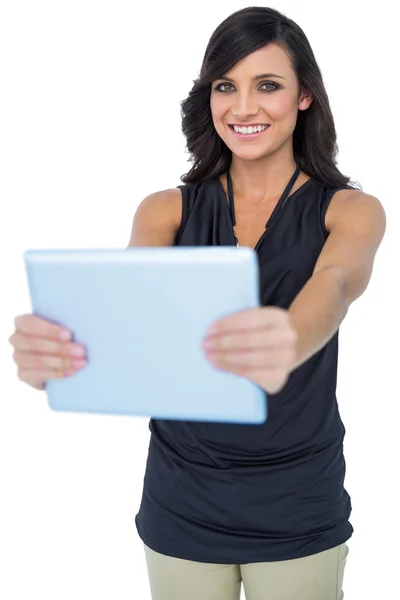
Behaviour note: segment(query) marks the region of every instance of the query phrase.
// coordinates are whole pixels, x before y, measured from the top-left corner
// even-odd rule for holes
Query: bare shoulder
[[[159,221],[173,221],[178,228],[181,220],[182,204],[182,197],[180,189],[176,188],[173,188],[156,192],[149,195],[141,202],[136,211],[135,216],[141,219],[149,219]]]
[[[340,190],[334,194],[326,213],[326,227],[329,232],[335,229],[352,229],[356,233],[362,233],[364,230],[366,234],[375,232],[378,237],[383,237],[386,226],[386,215],[382,204],[379,199],[374,196],[359,190]]]
[[[141,202],[136,211],[133,221],[130,241],[127,247],[138,246],[172,246],[181,222],[182,214],[182,195],[179,188],[173,188],[156,192],[149,195]]]

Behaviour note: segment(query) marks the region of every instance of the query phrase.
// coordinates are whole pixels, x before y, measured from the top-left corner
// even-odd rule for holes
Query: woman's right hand
[[[14,349],[13,358],[18,368],[18,378],[32,387],[39,390],[44,390],[46,383],[51,380],[67,377],[77,372],[87,364],[85,347],[71,341],[71,333],[67,330],[35,315],[28,314],[16,317],[14,333],[10,336],[9,341]]]

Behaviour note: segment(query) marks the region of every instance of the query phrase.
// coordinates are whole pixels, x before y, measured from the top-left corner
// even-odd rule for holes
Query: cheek
[[[214,106],[212,102],[210,105],[211,111],[212,121],[215,129],[217,133],[220,137],[224,137],[224,128],[222,119],[223,119],[225,112],[226,111],[221,110],[221,106]]]
[[[283,121],[288,119],[292,117],[297,118],[297,106],[292,97],[292,96],[282,94],[278,98],[278,95],[273,98],[271,97],[268,102],[268,106],[265,106],[266,113],[269,114],[274,121]]]
[[[221,126],[221,122],[227,110],[226,103],[220,98],[216,98],[215,96],[211,96],[210,101],[210,107],[213,121],[215,127]]]

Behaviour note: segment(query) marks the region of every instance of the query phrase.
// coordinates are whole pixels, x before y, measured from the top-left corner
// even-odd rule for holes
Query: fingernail
[[[65,330],[62,330],[59,334],[59,338],[63,341],[68,341],[71,339],[71,335],[69,331]]]
[[[68,353],[72,356],[79,357],[83,357],[85,353],[84,349],[81,347],[77,346],[73,346],[68,349]]]
[[[69,369],[64,372],[64,376],[67,377],[71,376],[76,373],[76,370],[74,369]]]
[[[77,368],[79,369],[84,367],[87,363],[87,361],[83,359],[75,359],[71,361],[71,364],[73,368]]]
[[[202,343],[202,348],[206,350],[212,349],[213,345],[213,343],[211,339],[205,338]]]

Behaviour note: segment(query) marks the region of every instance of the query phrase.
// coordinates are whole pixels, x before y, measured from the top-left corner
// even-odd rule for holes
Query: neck
[[[232,162],[230,170],[235,194],[243,197],[250,198],[255,202],[281,195],[283,190],[289,181],[296,168],[296,164],[292,154],[289,156],[274,156],[268,157],[258,160],[244,160],[232,155]]]

